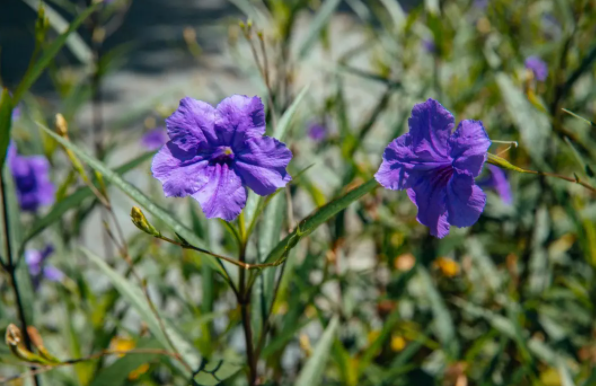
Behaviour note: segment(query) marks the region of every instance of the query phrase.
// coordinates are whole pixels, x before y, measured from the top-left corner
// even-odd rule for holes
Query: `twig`
[[[2,263],[3,268],[6,270],[10,278],[10,284],[13,290],[17,307],[17,312],[23,333],[26,348],[31,351],[32,347],[31,340],[27,331],[27,323],[22,299],[17,282],[16,275],[16,271],[18,264],[14,264],[13,261],[10,228],[8,213],[8,206],[3,172],[0,169],[0,192],[2,203],[4,236],[5,238],[7,261]],[[35,386],[37,386],[41,384],[37,376],[33,374],[33,381]]]
[[[12,377],[4,378],[0,378],[0,383],[5,384],[29,376],[33,376],[35,377],[39,374],[50,371],[56,368],[93,360],[106,356],[117,355],[142,354],[154,354],[168,356],[179,360],[179,354],[160,349],[132,349],[130,350],[105,350],[99,353],[91,355],[87,357],[67,360],[53,365],[36,366],[36,364],[31,363],[33,368],[29,371]]]
[[[250,386],[256,385],[257,375],[257,363],[258,359],[255,355],[252,333],[251,320],[249,309],[251,293],[250,286],[246,287],[246,270],[241,268],[239,276],[240,287],[237,299],[241,309],[241,317],[244,331],[246,346],[247,360],[249,367],[248,381]],[[243,263],[245,262],[246,254],[246,240],[244,240],[240,250],[239,261]]]

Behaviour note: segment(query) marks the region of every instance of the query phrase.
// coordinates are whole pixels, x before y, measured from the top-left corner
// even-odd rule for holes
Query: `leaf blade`
[[[322,379],[323,374],[336,331],[339,325],[339,318],[335,315],[325,330],[316,347],[312,355],[306,363],[303,369],[300,373],[295,384],[297,386],[315,386],[320,384]]]

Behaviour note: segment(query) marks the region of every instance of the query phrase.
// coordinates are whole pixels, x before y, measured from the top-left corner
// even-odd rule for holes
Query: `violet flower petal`
[[[206,185],[210,177],[204,169],[208,166],[209,162],[208,157],[199,155],[189,160],[180,157],[179,150],[172,140],[167,145],[162,147],[153,159],[151,168],[153,176],[159,180],[163,185],[163,189],[166,197],[181,197],[193,194]],[[176,157],[177,154],[180,158]]]
[[[291,176],[287,173],[286,169],[292,157],[291,151],[281,142],[274,138],[264,136],[260,138],[254,138],[246,141],[246,148],[242,151],[236,154],[235,168],[237,172],[242,179],[243,183],[256,193],[263,196],[271,194],[279,188],[283,187],[291,180]]]
[[[454,173],[447,186],[446,203],[448,215],[448,222],[452,225],[459,227],[467,227],[472,225],[477,222],[485,206],[486,200],[486,196],[480,187],[474,184],[474,178],[468,174],[464,174]]]
[[[445,209],[445,196],[444,185],[431,182],[432,181],[424,181],[412,189],[407,189],[408,196],[418,209],[417,219],[419,223],[428,227],[432,236],[442,238],[449,233],[449,224],[447,220],[447,213]]]
[[[226,164],[216,163],[205,168],[205,174],[208,182],[195,193],[191,196],[199,202],[204,213],[207,218],[221,218],[227,221],[230,221],[237,217],[246,204],[247,193],[240,177]]]
[[[216,138],[214,127],[216,116],[216,111],[210,104],[188,97],[181,99],[178,109],[166,120],[166,124],[169,136],[172,142],[181,150],[191,153],[197,151],[201,145],[208,141],[215,142]]]
[[[449,155],[449,148],[448,141],[454,126],[454,116],[438,102],[429,98],[426,102],[415,105],[412,111],[412,114],[408,121],[409,127],[409,133],[412,138],[412,147],[417,156],[423,159],[448,159]]]
[[[239,95],[234,95],[223,100],[217,105],[218,118],[216,122],[217,133],[220,145],[226,145],[230,146],[236,151],[242,147],[244,141],[250,138],[262,136],[265,132],[265,118],[264,107],[259,97],[250,97]]]
[[[457,129],[451,136],[449,140],[450,150],[450,155],[453,159],[453,166],[458,173],[465,173],[475,177],[479,175],[485,162],[487,155],[487,151],[491,144],[491,142],[483,126],[482,122],[471,120],[465,120],[460,122]]]

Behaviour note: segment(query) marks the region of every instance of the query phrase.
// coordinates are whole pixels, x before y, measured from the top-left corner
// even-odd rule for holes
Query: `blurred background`
[[[38,331],[49,351],[62,360],[87,357],[105,350],[163,349],[147,308],[131,301],[127,285],[147,292],[171,328],[203,359],[193,384],[246,385],[245,344],[239,308],[230,286],[206,261],[206,255],[160,241],[140,232],[129,219],[134,201],[113,184],[105,188],[113,209],[107,210],[91,192],[62,147],[38,126],[55,127],[55,114],[63,114],[71,141],[116,171],[193,232],[213,252],[236,257],[238,249],[231,226],[206,218],[192,198],[166,198],[150,171],[151,157],[166,141],[165,121],[185,95],[214,104],[231,94],[259,95],[267,107],[268,134],[290,113],[286,143],[295,155],[288,169],[296,180],[265,209],[248,244],[248,261],[259,262],[306,217],[374,176],[387,143],[407,131],[412,106],[433,97],[451,111],[457,120],[480,119],[494,143],[490,150],[520,167],[556,173],[595,186],[596,145],[596,1],[592,0],[131,0],[105,1],[75,30],[18,104],[10,135],[21,157],[42,156],[48,163],[54,198],[33,211],[22,207],[13,196],[10,219],[22,311],[8,273],[0,278],[0,328],[24,320]],[[593,193],[575,182],[486,168],[477,181],[489,196],[481,218],[472,228],[455,228],[443,239],[433,238],[416,219],[416,208],[404,192],[376,189],[323,223],[290,252],[285,263],[264,273],[254,290],[253,310],[270,308],[268,313],[253,312],[255,337],[266,331],[260,352],[258,385],[596,385],[596,207]],[[35,379],[21,375],[30,370],[4,346],[0,349],[0,384],[77,385],[186,385],[189,379],[172,361],[159,355],[107,356],[44,371]],[[41,55],[89,5],[86,1],[46,0],[47,31],[39,40],[38,0],[1,0],[0,5],[0,80],[14,95]],[[157,228],[173,235],[164,219],[149,218]],[[124,261],[122,244],[127,246],[129,261]],[[9,180],[8,191],[19,192]]]

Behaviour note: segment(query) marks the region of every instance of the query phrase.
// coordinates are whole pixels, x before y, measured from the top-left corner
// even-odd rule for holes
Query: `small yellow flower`
[[[130,350],[134,348],[135,347],[135,343],[132,339],[119,336],[114,336],[116,337],[113,337],[110,343],[110,350],[114,351],[125,352]],[[122,357],[125,355],[123,354],[118,354],[118,357]]]
[[[456,276],[459,272],[460,268],[458,263],[452,259],[445,257],[441,257],[436,260],[434,264],[441,272],[444,276],[448,277],[452,277]]]
[[[393,335],[391,341],[391,347],[392,351],[397,352],[399,352],[403,350],[406,346],[406,341],[403,336],[397,335]]]

